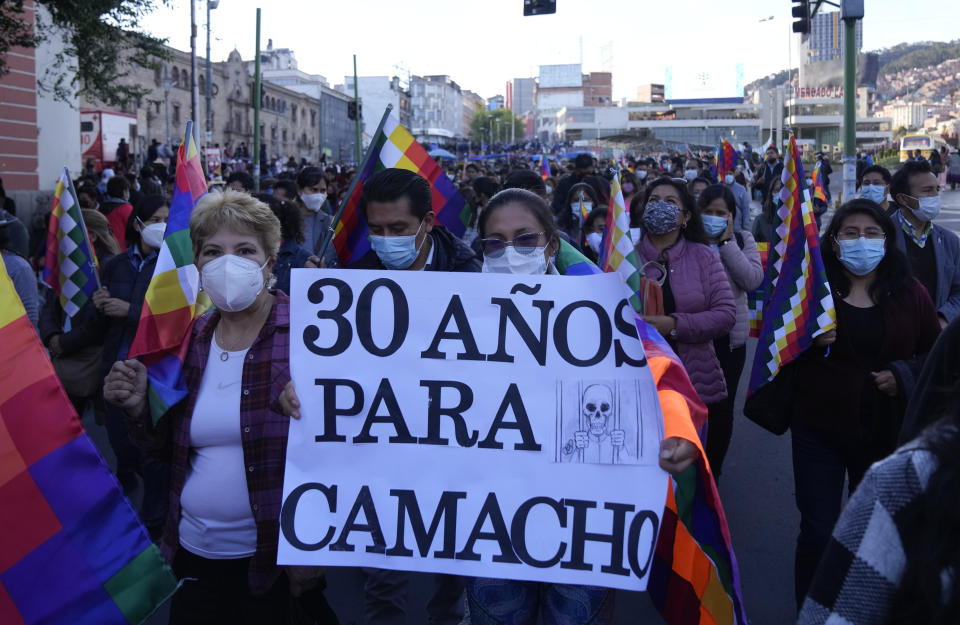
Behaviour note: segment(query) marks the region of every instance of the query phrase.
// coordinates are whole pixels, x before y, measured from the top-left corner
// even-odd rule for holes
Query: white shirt
[[[240,417],[242,370],[247,351],[227,352],[218,346],[214,337],[198,394],[190,427],[190,459],[189,470],[181,495],[180,544],[193,554],[212,559],[241,558],[251,556],[256,549],[256,527],[250,506],[241,438]]]

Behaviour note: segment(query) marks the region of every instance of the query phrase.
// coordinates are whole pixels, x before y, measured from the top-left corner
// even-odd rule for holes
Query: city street
[[[724,475],[720,489],[740,570],[748,618],[754,625],[783,625],[794,621],[793,572],[794,545],[799,525],[799,516],[795,508],[789,433],[777,438],[741,416],[736,419],[732,443],[724,467]],[[328,572],[328,599],[344,625],[361,623],[362,578],[356,569],[331,568]],[[644,595],[639,593],[618,592],[616,598],[616,625],[654,625],[664,623]],[[427,622],[424,609],[432,589],[431,576],[414,574],[410,587],[408,624],[415,625]],[[943,212],[937,222],[960,234],[960,190],[942,192]],[[741,411],[755,341],[751,340],[748,349],[747,365],[738,394],[737,415]],[[84,419],[99,447],[109,458],[110,452],[103,430]],[[162,608],[150,621],[150,625],[166,625],[166,609]]]

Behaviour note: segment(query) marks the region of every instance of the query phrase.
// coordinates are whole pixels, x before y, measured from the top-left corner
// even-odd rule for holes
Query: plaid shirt
[[[833,532],[798,618],[798,625],[842,624],[851,625],[882,625],[887,622],[911,554],[904,545],[925,528],[918,525],[919,513],[925,505],[925,492],[930,478],[937,466],[936,458],[916,441],[908,444],[887,458],[873,465],[849,501]]]
[[[256,550],[251,560],[248,577],[250,590],[255,594],[262,594],[269,590],[281,572],[276,563],[289,418],[283,414],[278,402],[280,394],[289,380],[289,298],[281,292],[275,292],[275,301],[267,321],[247,353],[242,374],[240,413],[239,418],[249,500],[257,531]],[[188,392],[187,397],[162,418],[152,435],[154,442],[164,444],[171,464],[169,506],[161,548],[171,563],[179,546],[180,497],[190,469],[190,433],[192,416],[209,354],[211,341],[220,316],[216,310],[199,317],[192,330],[191,342],[183,370]],[[149,427],[141,422],[134,426],[141,429]]]
[[[920,248],[924,248],[927,239],[932,230],[932,222],[927,222],[926,226],[922,232],[917,232],[913,225],[905,218],[902,209],[896,212],[896,217],[904,233]]]

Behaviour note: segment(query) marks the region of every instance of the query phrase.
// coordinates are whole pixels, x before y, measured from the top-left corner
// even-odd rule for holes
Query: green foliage
[[[744,86],[745,93],[755,91],[759,88],[773,88],[787,83],[791,76],[792,69],[786,69],[756,80]]]
[[[34,47],[36,39],[32,30],[27,23],[22,20],[21,16],[23,9],[23,0],[0,0],[0,78],[9,72],[9,67],[6,61],[6,55],[12,47]]]
[[[25,28],[19,16],[23,6],[22,0],[0,0],[0,76],[7,72],[6,54],[12,46],[34,47],[42,41],[59,39],[64,47],[38,77],[40,91],[52,93],[57,100],[71,101],[75,93],[82,91],[87,97],[112,107],[123,107],[150,91],[141,85],[124,83],[134,66],[155,68],[158,62],[169,58],[163,41],[140,30],[139,22],[159,4],[167,4],[169,0],[37,0],[49,13],[48,20],[38,11],[35,33]]]
[[[475,112],[470,124],[470,135],[471,141],[479,143],[489,143],[491,138],[491,130],[494,142],[507,142],[511,141],[510,123],[512,118],[515,128],[515,137],[523,138],[524,130],[522,120],[513,115],[512,111],[508,109],[498,109],[491,111],[483,108]]]
[[[878,51],[880,55],[880,74],[893,73],[907,69],[930,67],[951,59],[960,58],[960,39],[949,42],[921,42],[909,44],[900,44],[891,48]]]

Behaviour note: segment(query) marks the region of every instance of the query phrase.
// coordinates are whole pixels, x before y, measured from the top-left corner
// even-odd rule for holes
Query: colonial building
[[[347,118],[347,104],[351,98],[330,88],[323,79],[288,82],[291,75],[311,76],[298,71],[290,50],[274,51],[270,45],[262,53],[261,140],[268,158],[285,160],[291,157],[316,162],[323,153],[331,160],[353,161],[355,157],[353,124]],[[134,65],[126,80],[142,85],[150,92],[119,112],[134,114],[137,119],[128,140],[133,156],[142,156],[153,140],[163,143],[169,139],[175,145],[181,140],[186,121],[190,118],[191,89],[189,53],[169,48],[171,59],[154,70]],[[243,144],[252,152],[254,134],[253,121],[253,62],[243,60],[235,49],[226,61],[212,64],[211,126],[208,144],[234,149]],[[206,59],[198,58],[199,109],[195,117],[198,140],[204,144],[206,136]],[[109,109],[80,95],[80,109]],[[283,67],[273,67],[281,62]]]

